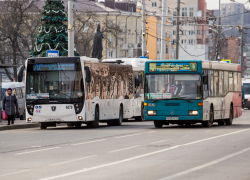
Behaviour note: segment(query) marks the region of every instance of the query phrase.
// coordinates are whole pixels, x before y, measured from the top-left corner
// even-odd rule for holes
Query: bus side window
[[[208,97],[208,84],[203,84],[203,95],[204,97],[203,96],[204,99]],[[208,70],[203,70],[203,76],[208,76]]]
[[[219,96],[219,75],[218,71],[214,71],[214,96]]]
[[[240,91],[241,93],[242,89],[241,91],[242,82],[241,73],[238,73],[238,91]]]
[[[234,91],[238,91],[238,73],[236,72],[233,73],[234,78],[234,82],[235,86],[234,87]]]
[[[233,88],[234,84],[233,77],[233,72],[229,72],[229,92],[234,90],[234,86]]]
[[[213,74],[213,70],[209,70],[208,78],[209,80],[208,79],[209,84],[208,88],[209,86],[209,96],[211,97],[215,95],[213,95],[214,89],[213,91],[214,87],[213,77],[214,75]]]
[[[229,86],[228,79],[228,71],[224,71],[224,90],[223,88],[224,92],[224,97],[228,92],[228,84]]]
[[[223,84],[224,84],[223,79],[223,71],[219,71],[219,94],[220,98],[222,96],[224,96],[223,91],[224,91]]]

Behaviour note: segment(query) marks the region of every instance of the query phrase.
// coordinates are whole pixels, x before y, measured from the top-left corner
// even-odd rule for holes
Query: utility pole
[[[217,51],[216,60],[217,60],[221,61],[220,48],[220,41],[221,29],[221,25],[220,27],[221,23],[221,16],[220,18],[221,5],[220,0],[219,1],[219,19],[218,34],[218,39],[217,43],[218,41],[217,47]]]
[[[68,0],[68,57],[74,57],[74,33],[73,18],[73,2],[72,0]]]
[[[142,56],[145,56],[147,54],[146,39],[146,30],[145,23],[146,25],[145,10],[145,0],[142,0]]]
[[[177,61],[179,58],[179,28],[180,22],[179,24],[180,12],[180,0],[178,0],[177,5],[177,24],[176,39],[176,57]]]
[[[161,30],[161,60],[165,60],[166,58],[166,46],[165,37],[166,21],[166,15],[167,17],[166,8],[166,0],[162,0],[162,15]]]
[[[244,73],[243,69],[243,65],[244,61],[243,56],[244,47],[243,49],[244,45],[244,4],[242,7],[242,15],[241,30],[241,70],[242,74],[241,74],[243,78],[243,71]]]

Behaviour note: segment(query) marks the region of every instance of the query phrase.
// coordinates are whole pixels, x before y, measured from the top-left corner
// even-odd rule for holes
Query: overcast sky
[[[207,4],[207,9],[219,9],[219,0],[206,0]],[[236,2],[243,3],[245,4],[248,0],[235,0]],[[228,3],[232,1],[229,0],[221,0],[221,3]],[[246,4],[246,8],[250,9],[248,8],[250,8],[250,3],[248,3]]]

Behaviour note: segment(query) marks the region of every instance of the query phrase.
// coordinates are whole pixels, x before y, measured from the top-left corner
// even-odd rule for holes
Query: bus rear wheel
[[[115,126],[121,126],[123,121],[123,110],[122,106],[120,106],[119,115],[119,119],[115,120],[114,123]]]
[[[214,112],[211,106],[210,111],[210,116],[208,121],[201,122],[203,123],[201,124],[205,127],[211,127],[213,123],[214,119]]]
[[[40,123],[40,129],[47,129],[47,124],[45,123]]]
[[[162,128],[163,124],[163,123],[158,121],[154,121],[154,124],[155,128]]]
[[[225,121],[227,126],[228,125],[232,125],[233,121],[233,108],[231,105],[230,110],[229,119],[226,119]]]

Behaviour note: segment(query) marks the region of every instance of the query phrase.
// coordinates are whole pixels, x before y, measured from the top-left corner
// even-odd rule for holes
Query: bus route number
[[[67,107],[66,105],[66,109],[73,109],[72,105],[68,105]]]

